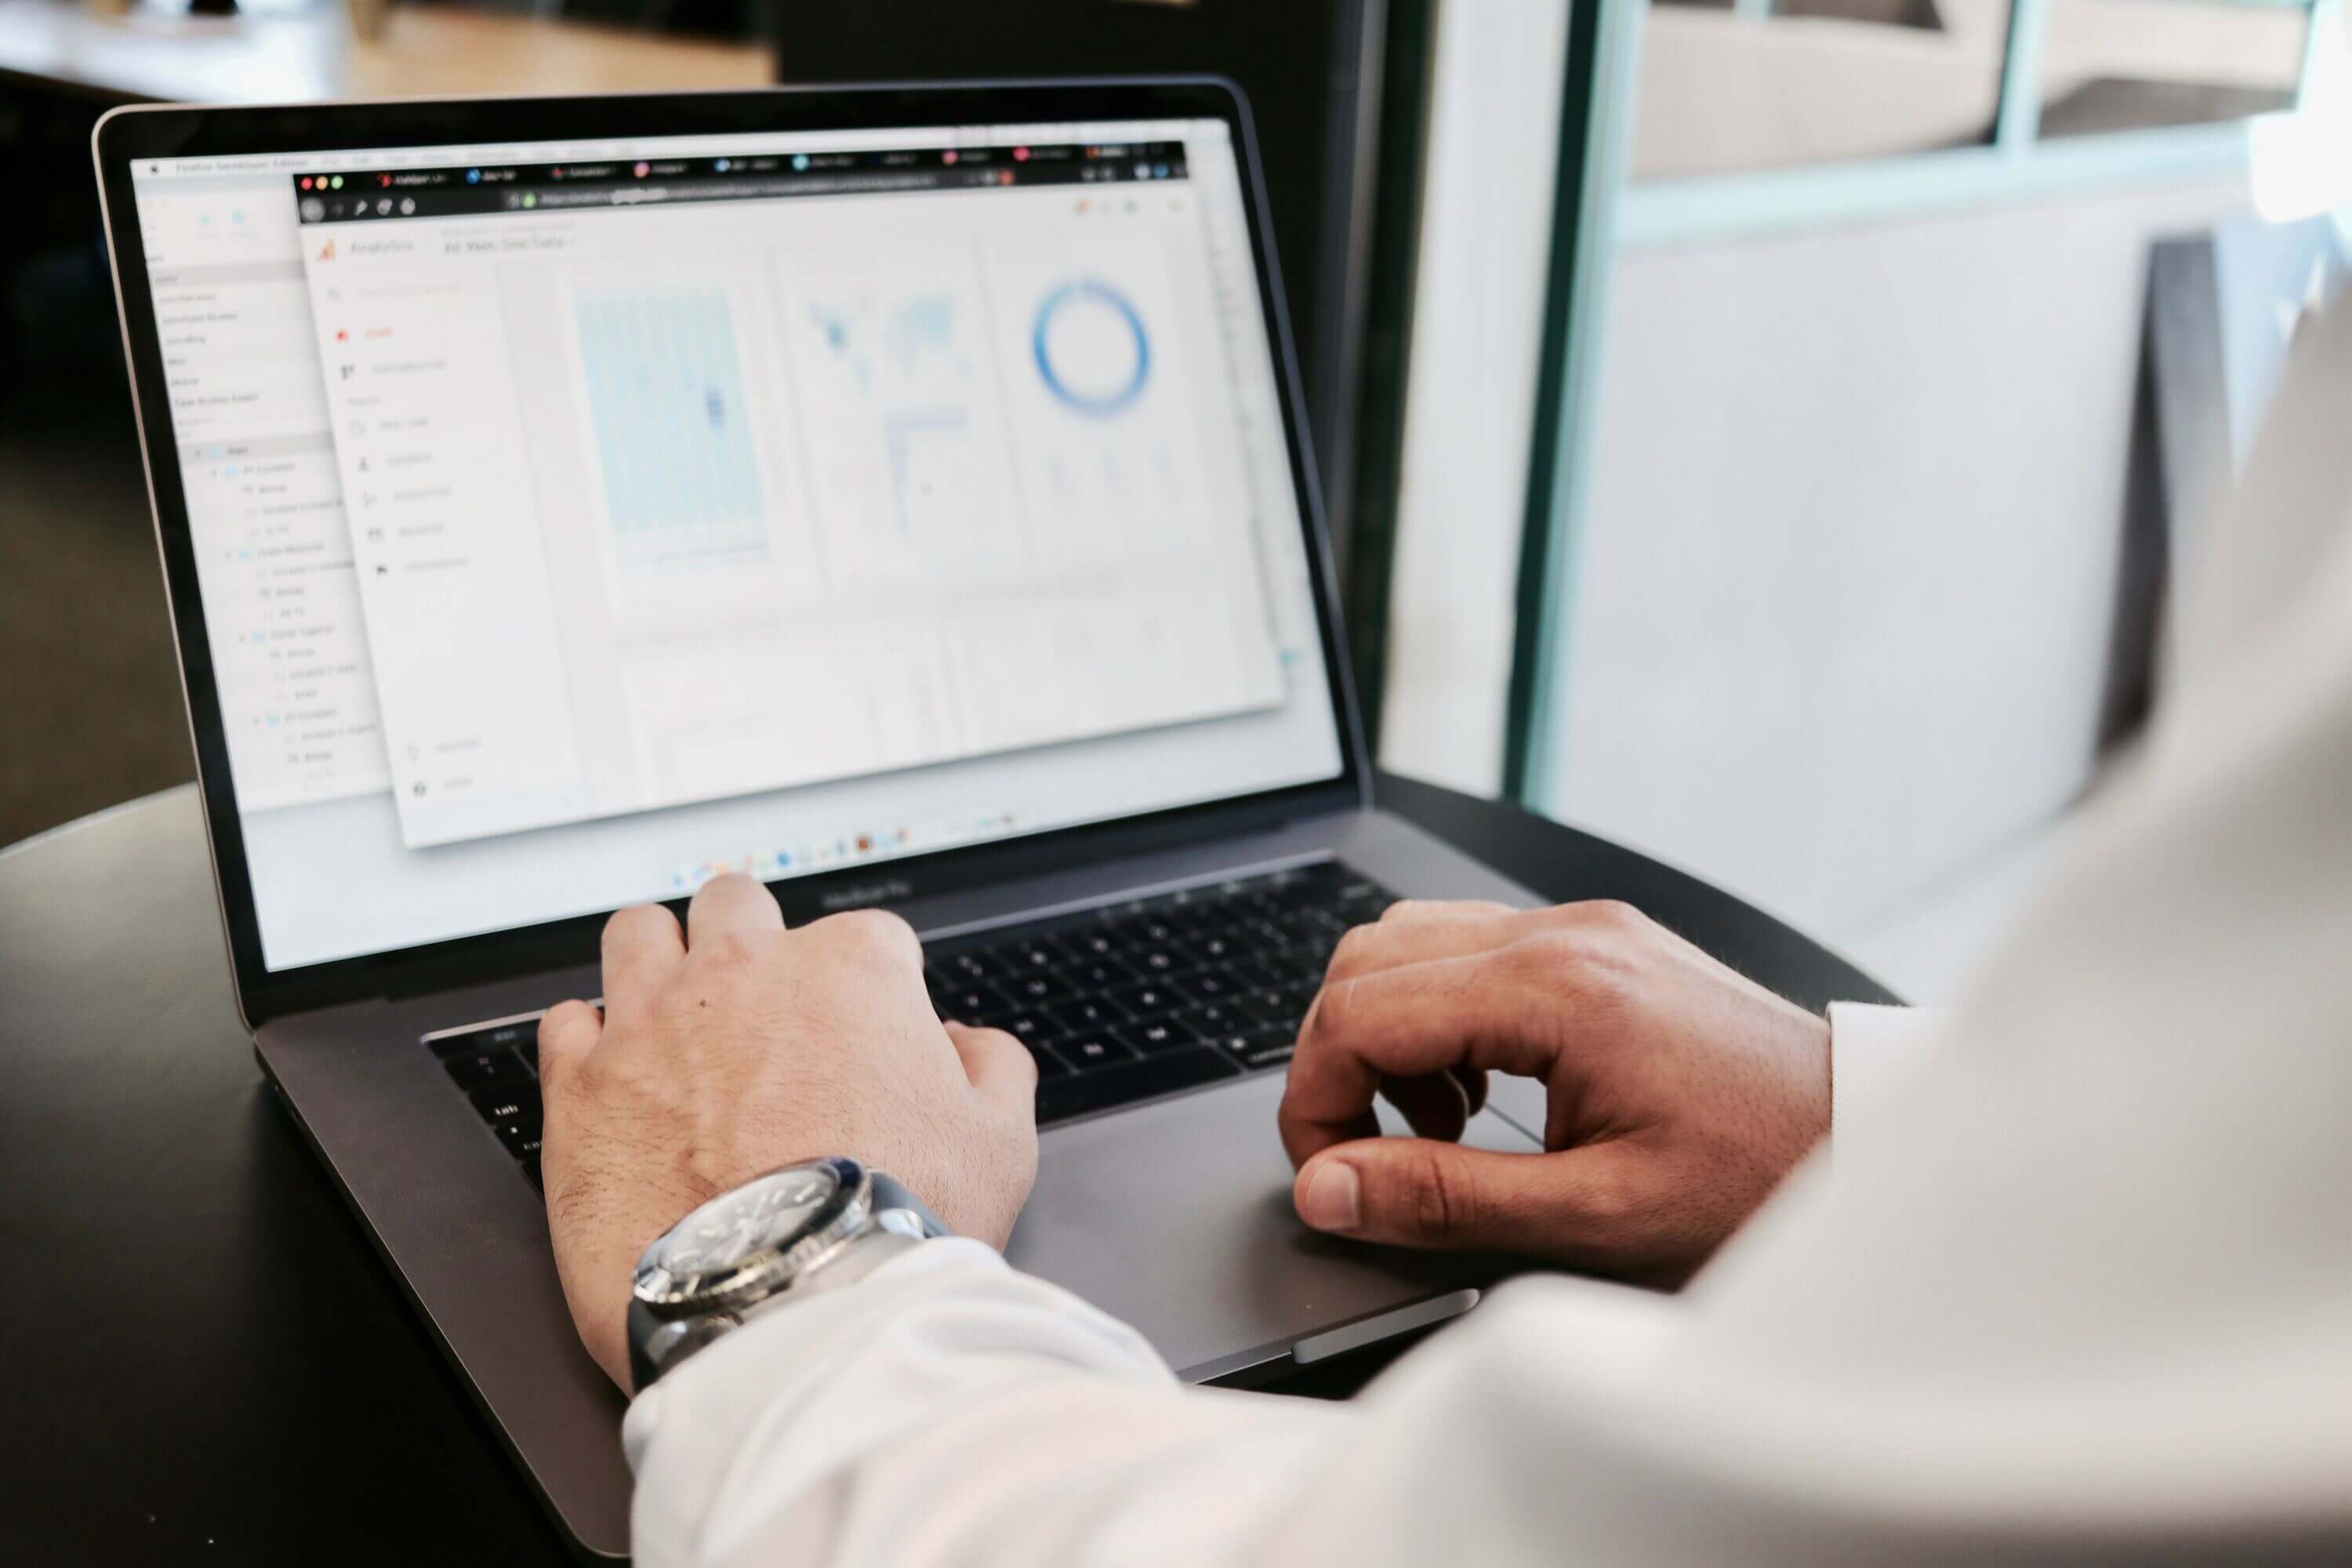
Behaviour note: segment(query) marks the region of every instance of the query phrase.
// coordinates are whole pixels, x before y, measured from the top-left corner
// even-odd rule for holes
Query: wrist
[[[636,1267],[625,1325],[631,1387],[640,1392],[664,1373],[751,1320],[794,1300],[853,1282],[926,1237],[951,1234],[921,1200],[894,1179],[844,1158],[802,1162],[765,1173],[698,1206],[646,1249]]]

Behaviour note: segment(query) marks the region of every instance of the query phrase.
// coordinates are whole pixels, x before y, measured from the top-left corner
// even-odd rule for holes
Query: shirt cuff
[[[777,1520],[822,1518],[853,1481],[882,1475],[881,1457],[919,1447],[923,1431],[1013,1386],[1108,1383],[1153,1391],[1174,1388],[1174,1377],[1138,1333],[1054,1287],[1014,1270],[978,1239],[951,1237],[922,1242],[851,1284],[779,1305],[688,1359],[637,1396],[624,1420],[624,1446],[637,1479],[631,1521],[639,1563],[740,1560],[697,1545],[708,1531],[761,1531]]]
[[[705,1348],[631,1400],[624,1423],[624,1445],[633,1467],[638,1468],[676,1405],[694,1408],[698,1439],[721,1450],[732,1448],[741,1431],[761,1416],[782,1370],[886,1301],[992,1279],[1010,1271],[999,1253],[974,1239],[950,1237],[929,1241],[889,1259],[851,1286],[777,1306]]]
[[[1950,1016],[1944,1010],[1835,1002],[1828,1008],[1832,1074],[1832,1132],[1866,1125],[1879,1119],[1881,1110],[1934,1037],[1941,1033]]]

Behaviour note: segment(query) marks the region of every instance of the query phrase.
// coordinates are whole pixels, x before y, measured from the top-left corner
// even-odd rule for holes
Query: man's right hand
[[[1368,1240],[1418,1247],[1496,1249],[1661,1285],[1679,1284],[1699,1268],[1829,1129],[1829,1033],[1825,1021],[1764,990],[1624,905],[1594,901],[1527,912],[1485,903],[1406,901],[1343,939],[1304,1026],[1279,1113],[1280,1132],[1297,1172],[1293,1198],[1302,1219],[1316,1228]],[[1540,1079],[1549,1089],[1544,1153],[1492,1152],[1456,1142],[1485,1098],[1488,1069]],[[1381,1138],[1371,1112],[1376,1093],[1392,1100],[1420,1137]]]

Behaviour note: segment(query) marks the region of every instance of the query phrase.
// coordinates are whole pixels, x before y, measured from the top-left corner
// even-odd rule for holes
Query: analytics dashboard
[[[835,132],[159,161],[134,169],[205,610],[268,964],[277,969],[677,895],[723,868],[775,878],[1332,777],[1342,763],[1239,181],[1221,121]]]

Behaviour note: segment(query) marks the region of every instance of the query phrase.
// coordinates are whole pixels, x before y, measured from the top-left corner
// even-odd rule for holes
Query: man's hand
[[[1280,1131],[1297,1173],[1293,1201],[1310,1226],[1365,1239],[1412,1246],[1497,1249],[1658,1284],[1680,1284],[1746,1219],[1830,1125],[1830,1061],[1826,1022],[1759,987],[1624,905],[1593,902],[1527,912],[1478,902],[1404,902],[1343,939],[1304,1026],[1279,1114]],[[1549,1099],[1543,1154],[1489,1152],[1455,1142],[1484,1099],[1488,1068],[1542,1079]],[[1390,1098],[1421,1137],[1381,1139],[1370,1110],[1376,1092]]]
[[[692,899],[684,931],[667,909],[645,905],[615,913],[604,933],[604,1015],[576,1000],[550,1011],[539,1030],[546,1127],[542,1163],[556,1263],[583,1343],[619,1385],[628,1388],[625,1320],[634,1267],[644,1247],[693,1207],[762,1172],[799,1159],[845,1154],[901,1179],[957,1232],[1003,1246],[1035,1176],[1034,1064],[1026,1049],[1003,1032],[940,1025],[922,982],[920,946],[904,921],[877,911],[837,915],[788,933],[774,899],[756,880],[732,874],[709,881]]]

